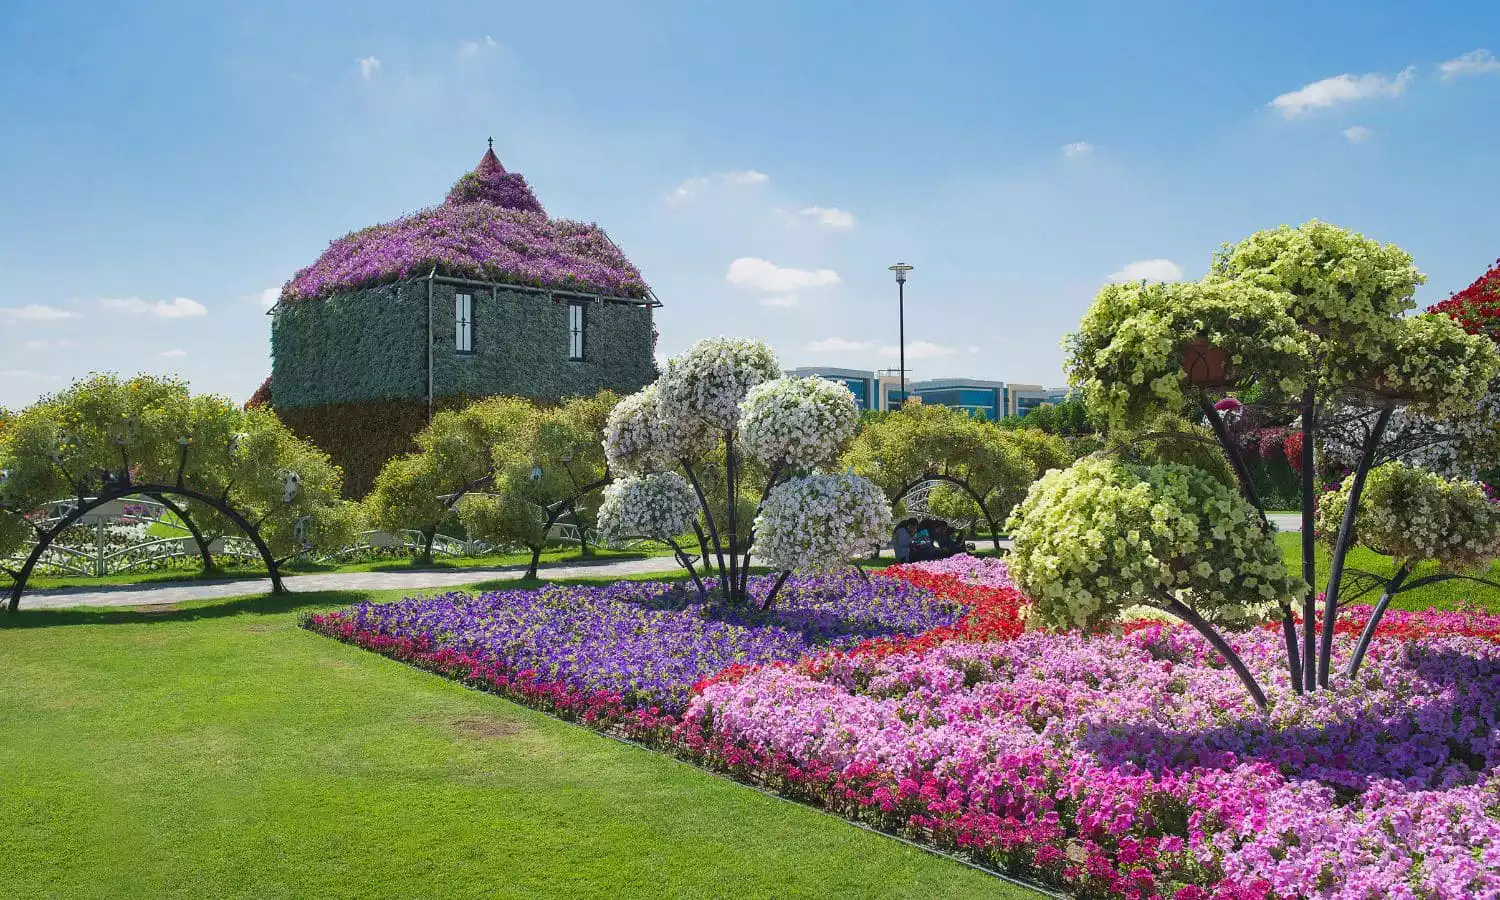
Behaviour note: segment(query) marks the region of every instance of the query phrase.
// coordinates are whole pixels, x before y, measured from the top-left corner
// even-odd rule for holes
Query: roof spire
[[[504,174],[506,171],[493,150],[493,137],[487,138],[488,148],[474,171],[481,174]]]

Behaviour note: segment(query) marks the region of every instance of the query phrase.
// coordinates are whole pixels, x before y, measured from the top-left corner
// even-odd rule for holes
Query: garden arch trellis
[[[179,497],[200,503],[221,513],[254,544],[268,571],[274,595],[288,593],[280,575],[279,563],[259,533],[259,522],[251,522],[228,502],[228,491],[217,497],[182,484],[132,484],[125,481],[110,489],[103,490],[93,497],[79,496],[75,508],[46,530],[32,524],[37,533],[37,542],[19,570],[6,570],[14,580],[8,604],[8,613],[15,614],[36,564],[61,533],[90,512],[107,504],[133,497],[146,497],[163,500],[167,497]]]
[[[960,489],[977,505],[989,528],[993,547],[996,552],[1001,551],[999,530],[984,498],[979,495],[965,479],[946,473],[927,473],[909,482],[898,491],[893,501],[893,506],[899,505],[911,494],[923,486],[938,483],[947,483]]]

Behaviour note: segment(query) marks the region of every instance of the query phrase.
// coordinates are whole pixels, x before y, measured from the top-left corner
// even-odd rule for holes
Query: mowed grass
[[[342,592],[226,601],[172,610],[23,611],[0,634],[0,822],[0,897],[1023,897],[1028,891],[812,811],[710,776],[661,754],[625,746],[522,707],[299,629],[300,612],[338,607],[376,595]]]
[[[1392,608],[1415,610],[1431,608],[1442,609],[1457,609],[1466,605],[1477,606],[1490,613],[1500,613],[1500,588],[1467,580],[1453,580],[1424,586],[1396,596],[1392,601]],[[1361,547],[1355,547],[1349,553],[1345,563],[1346,575],[1341,595],[1347,597],[1350,585],[1356,583],[1352,570],[1368,572],[1389,580],[1396,568],[1392,559]],[[1301,533],[1283,532],[1275,536],[1286,558],[1289,570],[1301,576]],[[1320,541],[1316,547],[1317,587],[1320,592],[1326,588],[1330,562],[1330,550]],[[1474,573],[1492,582],[1500,583],[1500,562],[1486,572]],[[1417,568],[1410,581],[1441,571],[1434,565],[1428,564]],[[1380,597],[1381,589],[1360,597],[1356,602],[1374,604]]]

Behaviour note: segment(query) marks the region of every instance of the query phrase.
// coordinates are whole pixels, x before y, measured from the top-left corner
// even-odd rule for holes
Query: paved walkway
[[[81,607],[151,606],[268,593],[272,587],[268,578],[257,579],[215,580],[174,583],[85,587],[28,591],[21,598],[22,609]],[[485,581],[518,579],[524,574],[525,566],[389,572],[346,572],[287,576],[282,581],[293,592],[440,588]],[[673,571],[677,566],[670,556],[633,559],[542,565],[538,573],[545,578],[611,577]]]
[[[1278,531],[1295,532],[1301,532],[1301,513],[1268,513],[1269,519]]]
[[[267,593],[271,588],[269,578],[71,588],[27,591],[21,598],[22,608],[115,607],[154,606]],[[341,590],[419,590],[498,580],[515,580],[525,573],[522,566],[414,571],[353,572],[285,576],[285,587],[294,592]],[[658,572],[673,573],[679,571],[671,557],[660,556],[635,559],[542,565],[538,573],[551,580],[587,577],[618,577]],[[1279,531],[1300,531],[1300,514],[1272,513],[1268,516]],[[977,543],[988,549],[988,540]],[[1010,541],[1002,540],[1002,546],[1008,548]]]

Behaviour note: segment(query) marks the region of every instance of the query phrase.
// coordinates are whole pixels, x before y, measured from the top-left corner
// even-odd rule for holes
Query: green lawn
[[[1470,581],[1456,580],[1425,586],[1397,596],[1391,603],[1394,608],[1415,610],[1426,608],[1454,609],[1466,603],[1478,605],[1491,613],[1500,613],[1500,589]],[[1377,554],[1367,549],[1355,547],[1346,559],[1346,570],[1357,569],[1390,578],[1396,568],[1391,558]],[[1275,536],[1287,560],[1289,571],[1301,575],[1301,533],[1281,532]],[[1326,546],[1319,542],[1315,556],[1318,576],[1318,590],[1323,590],[1327,582],[1329,555]],[[1483,577],[1500,583],[1500,563],[1496,563]],[[1412,579],[1437,572],[1436,567],[1429,565],[1418,568]],[[1380,596],[1379,592],[1362,596],[1358,602],[1374,604]]]
[[[352,603],[371,595],[349,592],[223,601],[160,611],[22,611],[12,627],[0,628],[0,821],[5,822],[0,897],[658,897],[1026,897],[1029,892],[818,813],[721,780],[660,754],[630,748],[497,698],[297,628],[298,614]]]

